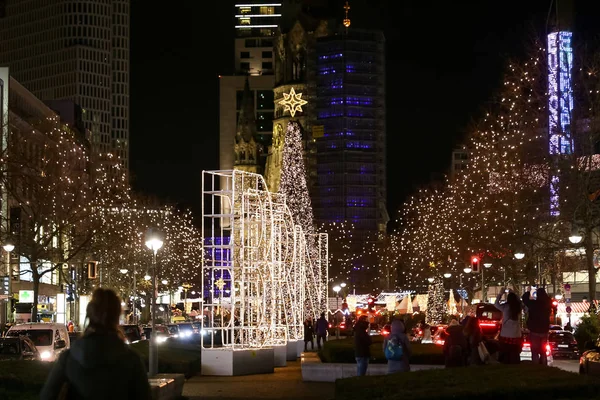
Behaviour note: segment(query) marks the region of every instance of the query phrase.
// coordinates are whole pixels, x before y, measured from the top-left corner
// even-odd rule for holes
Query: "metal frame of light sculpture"
[[[548,34],[548,63],[549,123],[549,154],[572,154],[574,145],[571,133],[571,118],[573,110],[573,96],[571,70],[573,65],[572,33],[567,31],[559,31]],[[557,217],[560,213],[559,176],[550,176],[550,214]]]
[[[313,308],[326,304],[327,258],[327,234],[320,234],[318,242],[322,260],[310,261],[306,238],[300,226],[296,225],[283,195],[269,192],[262,175],[235,170],[231,171],[203,171],[202,231],[211,235],[212,241],[205,241],[205,254],[202,261],[202,284],[203,290],[210,286],[203,305],[207,314],[208,322],[205,329],[211,337],[202,343],[203,348],[215,348],[215,336],[221,335],[223,347],[238,350],[285,344],[288,340],[302,340],[307,293]],[[219,213],[219,207],[227,202],[227,213]],[[312,265],[318,262],[322,269],[313,272]],[[312,275],[307,279],[307,272]],[[315,295],[314,300],[309,297]]]

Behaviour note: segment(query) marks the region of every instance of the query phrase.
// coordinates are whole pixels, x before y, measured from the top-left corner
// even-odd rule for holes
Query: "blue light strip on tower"
[[[560,31],[548,34],[548,81],[549,103],[549,154],[571,154],[573,150],[573,139],[571,135],[571,117],[573,109],[573,97],[571,72],[573,61],[572,32]],[[560,213],[559,180],[558,176],[552,176],[550,184],[550,214],[557,217]]]
[[[570,127],[573,108],[573,99],[571,71],[573,62],[572,33],[563,31],[552,33],[548,35],[548,77],[549,99],[549,112],[550,154],[571,154],[573,144]]]

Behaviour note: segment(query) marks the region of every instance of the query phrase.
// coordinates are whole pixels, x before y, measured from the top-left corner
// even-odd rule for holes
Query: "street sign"
[[[565,299],[571,299],[571,293],[572,292],[569,291],[565,292],[565,296],[564,294]]]
[[[565,310],[566,312],[567,313],[571,313],[572,310],[570,306],[567,306]]]
[[[563,285],[565,286],[564,287],[565,291],[570,292],[571,288],[571,285],[567,283]]]

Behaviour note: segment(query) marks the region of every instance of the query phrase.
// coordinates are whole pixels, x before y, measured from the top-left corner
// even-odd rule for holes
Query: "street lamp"
[[[453,275],[449,272],[447,272],[443,274],[444,278],[448,278],[447,279],[451,277]]]
[[[129,272],[128,269],[120,269],[120,273],[125,274],[127,274]]]
[[[569,241],[573,244],[579,244],[583,239],[583,237],[579,228],[574,226],[569,237]]]
[[[10,253],[14,250],[15,246],[9,242],[7,242],[2,246],[6,253],[6,270],[8,278],[8,295],[6,309],[6,323],[11,322],[12,307],[12,303],[11,299],[13,298],[12,291],[12,278],[13,280],[10,262]]]
[[[525,256],[524,252],[521,250],[517,250],[514,254],[515,259],[520,260],[524,258]]]
[[[467,274],[471,273],[472,272],[472,268],[467,266],[468,267],[466,267],[462,270]]]
[[[428,277],[427,279],[429,283],[433,283],[435,279],[434,277]]]
[[[152,250],[152,281],[151,304],[151,325],[152,333],[150,342],[149,361],[149,376],[155,376],[158,372],[158,365],[156,333],[155,327],[156,311],[156,292],[157,288],[156,281],[156,260],[157,252],[163,245],[162,235],[158,232],[152,229],[151,229],[146,232],[146,241],[145,243],[148,249]]]

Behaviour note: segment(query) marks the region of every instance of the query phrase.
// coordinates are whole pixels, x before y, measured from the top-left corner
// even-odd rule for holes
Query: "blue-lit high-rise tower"
[[[572,74],[573,60],[572,32],[567,28],[570,24],[570,13],[572,6],[570,1],[561,2],[561,6],[566,5],[559,14],[558,0],[556,4],[557,12],[557,21],[555,29],[547,35],[547,54],[548,80],[548,116],[549,154],[557,156],[573,153],[574,145],[571,126],[572,122],[573,104]],[[550,179],[550,214],[556,216],[560,214],[560,200],[559,191],[560,181],[558,176],[554,175]]]
[[[338,32],[318,39],[315,46],[316,70],[316,118],[313,137],[316,142],[316,159],[317,177],[313,189],[313,198],[315,217],[318,222],[349,222],[354,224],[358,236],[384,231],[389,218],[386,208],[386,164],[385,145],[386,135],[385,112],[385,41],[382,31],[341,28]]]

